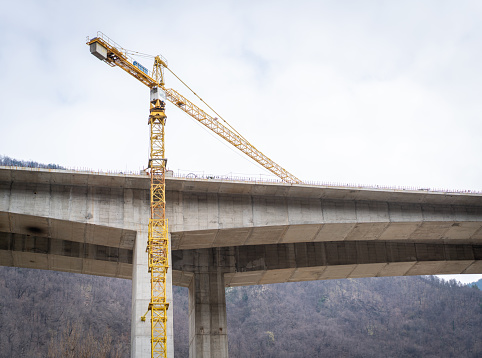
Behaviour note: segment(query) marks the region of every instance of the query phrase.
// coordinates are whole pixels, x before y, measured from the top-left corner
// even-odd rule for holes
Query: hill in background
[[[465,357],[482,357],[482,293],[479,289],[461,285],[455,281],[446,282],[434,277],[396,277],[386,278],[351,279],[226,288],[230,357]],[[82,350],[91,350],[89,357],[130,357],[131,281],[127,280],[57,272],[5,267],[0,267],[0,295],[2,299],[0,307],[0,357],[67,357],[66,352],[74,352],[73,357],[79,357]],[[174,287],[175,357],[188,357],[188,297],[186,288]]]
[[[479,289],[482,290],[482,279],[479,280],[470,284],[470,286],[475,286]]]
[[[56,169],[66,169],[66,168],[56,164],[44,164],[33,161],[27,161],[14,159],[7,156],[4,156],[0,155],[0,166],[4,166],[25,167],[37,168]]]

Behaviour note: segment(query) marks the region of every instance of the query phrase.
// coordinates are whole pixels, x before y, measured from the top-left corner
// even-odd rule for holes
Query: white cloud
[[[479,157],[482,150],[481,95],[482,91],[480,6],[478,2],[342,2],[285,1],[239,2],[235,1],[117,2],[115,6],[106,1],[65,2],[24,0],[8,3],[0,16],[1,66],[9,70],[0,74],[0,126],[0,154],[75,167],[91,167],[99,169],[137,170],[147,162],[147,89],[118,68],[110,68],[89,54],[84,38],[101,30],[126,48],[166,56],[173,69],[252,143],[298,177],[308,180],[482,190],[482,171]],[[179,110],[168,107],[167,150],[170,168],[221,174],[232,172],[251,174],[267,173],[262,169],[246,161],[210,135]],[[190,92],[168,76],[168,84],[191,98]]]

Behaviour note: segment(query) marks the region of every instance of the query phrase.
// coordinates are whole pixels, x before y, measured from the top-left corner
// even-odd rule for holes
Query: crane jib
[[[148,70],[147,68],[146,68],[136,61],[133,61],[133,65],[138,68],[142,71],[147,75],[149,75]]]

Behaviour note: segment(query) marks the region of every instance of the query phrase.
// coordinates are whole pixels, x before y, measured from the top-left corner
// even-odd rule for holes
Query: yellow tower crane
[[[102,33],[98,32],[96,37],[86,39],[92,54],[112,67],[118,66],[150,88],[150,113],[149,117],[150,133],[150,154],[148,166],[151,180],[150,193],[150,215],[148,231],[148,242],[147,246],[149,271],[151,275],[151,297],[148,309],[151,313],[151,357],[167,357],[167,314],[168,304],[166,298],[166,276],[169,265],[168,260],[168,224],[165,212],[165,176],[167,160],[165,156],[164,139],[164,128],[166,123],[165,100],[169,101],[185,112],[287,183],[303,183],[299,179],[280,166],[258,150],[225,121],[195,93],[198,98],[222,120],[225,124],[210,115],[173,89],[166,88],[164,82],[164,69],[166,69],[190,89],[180,78],[173,73],[162,56],[152,56],[126,50]],[[151,72],[130,56],[136,54],[154,58],[154,64]]]

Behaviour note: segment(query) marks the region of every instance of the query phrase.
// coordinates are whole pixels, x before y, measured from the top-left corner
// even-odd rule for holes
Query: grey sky
[[[147,165],[148,145],[148,89],[118,68],[111,68],[90,55],[85,39],[100,30],[126,48],[167,58],[172,69],[255,146],[301,179],[324,182],[482,190],[482,123],[480,119],[482,111],[482,4],[478,1],[202,1],[81,1],[18,1],[4,3],[0,16],[0,99],[0,154],[20,159],[50,162],[70,167],[110,170],[139,170]],[[167,108],[168,120],[166,145],[169,168],[184,172],[265,176],[267,172],[242,157],[173,106]],[[169,76],[166,84],[192,99],[190,92]],[[151,67],[152,63],[139,59],[144,66]]]

